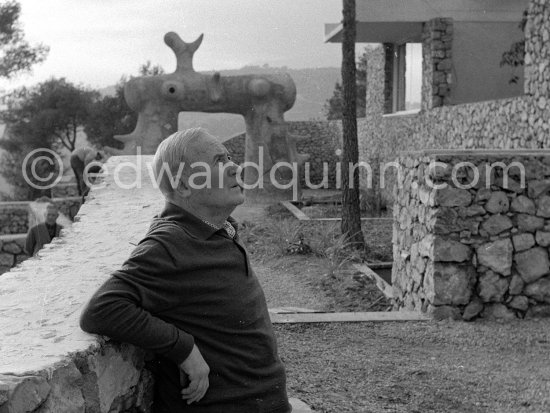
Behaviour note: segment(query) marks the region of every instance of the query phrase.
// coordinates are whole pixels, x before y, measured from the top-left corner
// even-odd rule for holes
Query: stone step
[[[289,401],[292,406],[292,413],[312,413],[312,411],[309,406],[302,401],[296,398],[290,398]]]

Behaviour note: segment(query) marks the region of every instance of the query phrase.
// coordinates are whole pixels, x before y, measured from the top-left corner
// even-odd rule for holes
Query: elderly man
[[[108,336],[116,340],[130,343],[156,353],[156,385],[154,411],[158,413],[194,412],[207,413],[286,413],[291,411],[286,392],[286,379],[284,367],[277,353],[277,347],[263,292],[251,267],[246,250],[238,237],[236,224],[229,214],[245,200],[242,189],[237,182],[238,167],[229,158],[226,148],[202,128],[174,133],[159,145],[154,160],[155,177],[166,200],[164,210],[155,217],[147,234],[120,269],[98,289],[84,310],[81,319],[81,326],[85,331]]]
[[[54,237],[59,237],[62,226],[56,223],[59,214],[57,206],[54,204],[49,203],[46,207],[45,216],[45,221],[30,228],[27,234],[25,246],[25,250],[28,255],[33,256],[46,244],[50,243]]]

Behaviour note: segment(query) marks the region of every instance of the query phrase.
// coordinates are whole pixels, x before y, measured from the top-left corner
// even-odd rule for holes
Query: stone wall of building
[[[453,27],[451,19],[438,18],[431,20],[424,25],[422,42],[423,64],[422,68],[423,72],[422,91],[422,105],[424,109],[429,109],[446,105],[450,103],[449,97],[453,81],[452,76],[452,49]]]
[[[526,79],[524,85],[526,94],[536,97],[537,102],[541,98],[548,99],[550,95],[550,3],[546,0],[531,0],[528,12],[528,18],[525,33],[526,37],[525,52],[525,75]]]
[[[298,152],[311,155],[308,161],[309,178],[306,183],[305,175],[306,170],[301,171],[301,182],[304,187],[313,186],[326,182],[327,189],[336,187],[336,165],[340,160],[340,156],[335,152],[342,149],[342,130],[340,121],[292,121],[287,123],[289,134],[299,137],[297,144]],[[245,136],[242,134],[225,141],[224,144],[231,154],[233,159],[238,163],[243,163],[245,156],[244,152],[245,142]]]
[[[26,233],[28,230],[28,218],[29,210],[27,202],[2,202],[0,205],[0,235]]]
[[[424,77],[422,110],[417,113],[399,114],[385,114],[385,52],[382,46],[371,51],[367,61],[367,103],[366,118],[358,120],[358,128],[360,159],[364,161],[394,161],[398,152],[403,151],[450,148],[455,149],[533,149],[550,147],[550,41],[544,41],[550,37],[550,2],[546,0],[531,0],[526,34],[525,96],[466,104],[437,106],[434,94],[436,78],[443,78],[442,74],[436,74],[434,70],[441,62],[434,66],[434,38],[433,21],[426,23],[424,45]],[[387,202],[393,202],[391,182],[395,181],[395,174],[389,173],[386,187],[380,190]],[[444,34],[435,34],[435,36],[450,36],[449,28],[452,34],[452,25],[448,24]],[[363,175],[362,186],[366,188],[366,181]]]
[[[392,286],[394,290],[395,307],[432,313],[437,318],[453,317],[470,320],[476,317],[510,319],[550,315],[550,151],[424,151],[402,155],[399,159],[401,172],[396,189],[396,203],[394,207],[394,221]]]
[[[10,270],[28,258],[28,255],[24,251],[26,236],[26,234],[18,234],[14,235],[0,235],[0,275],[1,275]]]
[[[160,211],[164,202],[150,182],[144,182],[139,191],[118,189],[112,180],[114,169],[119,162],[130,162],[133,157],[113,157],[107,162],[108,175],[106,188],[94,188],[80,210],[76,222],[64,231],[62,236],[46,246],[34,257],[26,260],[1,276],[0,323],[0,342],[2,346],[0,360],[0,412],[18,413],[109,412],[150,412],[152,382],[151,375],[145,367],[145,354],[134,347],[107,341],[103,338],[84,333],[79,327],[79,318],[83,305],[93,293],[126,259],[134,247],[146,232],[152,217]],[[122,175],[134,173],[130,168],[123,168],[120,175],[123,180],[132,178]],[[149,176],[145,168],[151,157],[146,157],[141,176],[148,180]],[[2,252],[10,244],[2,237]]]

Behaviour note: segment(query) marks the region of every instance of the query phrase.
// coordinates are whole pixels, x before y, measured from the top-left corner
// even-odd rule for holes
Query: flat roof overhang
[[[421,39],[422,24],[434,18],[450,18],[456,21],[483,22],[520,22],[523,12],[528,6],[529,0],[357,0],[356,9],[357,32],[356,43],[398,43],[404,41],[415,42]],[[332,42],[336,43],[342,41],[342,23],[325,24],[325,42]]]

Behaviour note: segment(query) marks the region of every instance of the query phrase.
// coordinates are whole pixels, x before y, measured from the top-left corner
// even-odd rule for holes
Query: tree
[[[357,111],[356,113],[357,99],[355,53],[356,24],[355,19],[355,0],[343,0],[343,31],[342,52],[343,56],[342,67],[342,95],[343,99],[342,112],[343,141],[342,178],[343,189],[342,194],[342,216],[341,227],[342,233],[346,235],[348,242],[358,249],[363,249],[365,244],[361,228],[361,223],[359,197],[359,174],[357,168],[353,168],[353,176],[349,177],[350,166],[358,165]]]
[[[524,65],[525,61],[525,39],[521,40],[512,44],[509,50],[505,51],[502,55],[501,59],[500,66],[510,66],[515,69],[516,68]],[[526,26],[528,15],[528,10],[523,11],[522,19],[518,26],[524,34]],[[508,82],[517,84],[519,80],[519,76],[514,74]]]
[[[9,126],[10,134],[10,139],[14,139],[24,142],[38,142],[44,147],[52,148],[59,152],[63,147],[70,151],[74,151],[78,129],[86,123],[93,101],[98,97],[98,92],[74,85],[63,78],[59,79],[53,78],[30,88],[23,87],[16,90],[7,95],[6,100],[7,108],[1,115],[2,120]]]
[[[30,88],[18,88],[5,97],[6,109],[0,113],[0,118],[7,126],[8,131],[5,138],[0,141],[0,147],[6,150],[2,157],[2,169],[0,173],[14,186],[19,199],[33,199],[42,195],[49,195],[49,190],[40,190],[55,180],[60,166],[56,158],[64,148],[69,151],[74,150],[78,130],[86,121],[92,102],[97,97],[97,92],[78,87],[62,79],[51,79]],[[40,149],[34,156],[30,156],[35,149]],[[36,159],[35,167],[30,170],[31,166]],[[33,188],[33,184],[41,188]]]
[[[367,48],[365,51],[360,57],[356,65],[356,76],[357,98],[356,110],[357,112],[357,117],[364,117],[366,113],[366,86],[367,64]],[[327,120],[333,120],[342,119],[343,98],[342,95],[342,85],[338,82],[337,82],[332,96],[325,102],[324,110]]]
[[[127,134],[134,130],[137,120],[138,114],[129,108],[125,100],[124,95],[124,86],[127,80],[127,76],[123,76],[119,81],[115,87],[115,94],[112,96],[105,96],[95,101],[91,109],[90,116],[85,125],[85,131],[88,141],[92,144],[99,147],[109,146],[120,149],[123,147],[122,142],[118,141],[113,138],[114,135]],[[153,66],[149,60],[144,64],[142,64],[138,70],[139,76],[154,76],[164,74],[163,68],[158,65]]]
[[[0,5],[0,77],[9,78],[20,72],[29,70],[33,65],[43,61],[48,54],[49,48],[43,45],[31,46],[25,41],[23,32],[19,24],[20,6],[18,2],[14,1],[9,1]]]

